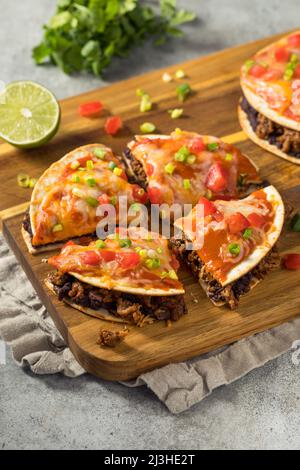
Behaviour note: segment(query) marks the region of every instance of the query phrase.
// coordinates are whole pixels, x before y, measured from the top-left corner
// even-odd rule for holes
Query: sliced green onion
[[[91,169],[90,170],[94,168],[94,164],[92,160],[87,160],[86,165],[87,169]]]
[[[162,254],[163,251],[161,247],[159,247],[156,249],[157,253]]]
[[[79,176],[77,174],[73,174],[72,177],[72,182],[76,183],[80,183],[80,181],[81,181]]]
[[[100,148],[95,148],[94,151],[94,155],[98,158],[102,160],[106,159],[105,158],[106,153],[106,149],[99,147]]]
[[[185,72],[181,69],[180,69],[175,72],[175,76],[177,79],[181,79],[185,77]]]
[[[243,238],[248,239],[251,237],[253,232],[251,228],[246,228],[243,233]]]
[[[296,54],[292,54],[289,62],[286,67],[284,74],[284,80],[288,81],[291,80],[294,74],[294,72],[297,66],[298,61],[298,57]]]
[[[121,168],[115,167],[113,170],[113,172],[115,175],[120,176],[122,175],[123,171]]]
[[[95,247],[98,249],[102,249],[106,247],[106,245],[104,241],[102,240],[97,240],[95,244]]]
[[[75,169],[79,168],[80,164],[77,160],[76,160],[72,162],[70,166],[71,168],[72,169],[76,170]]]
[[[176,108],[174,109],[168,110],[168,112],[170,115],[172,119],[177,119],[182,116],[184,110],[181,108]]]
[[[162,271],[162,273],[160,275],[161,278],[164,279],[168,277],[168,272],[166,271]]]
[[[35,185],[37,181],[38,180],[34,178],[30,178],[29,181],[29,186],[27,187],[32,188],[35,186]]]
[[[231,254],[235,256],[239,255],[240,251],[240,245],[236,243],[231,243],[230,245],[229,243],[228,250]]]
[[[155,269],[159,267],[160,265],[160,260],[158,258],[154,259],[148,258],[145,262],[146,266],[150,269]]]
[[[190,154],[190,153],[189,149],[185,146],[183,146],[177,151],[174,157],[175,160],[181,162],[185,162]]]
[[[86,182],[90,187],[94,187],[96,185],[96,181],[95,179],[91,177],[87,177],[85,181],[86,181]]]
[[[119,241],[119,246],[122,248],[127,248],[131,247],[132,243],[131,240],[127,239],[122,239],[120,240]]]
[[[141,97],[145,95],[146,93],[145,91],[139,88],[137,89],[136,90],[136,95],[139,97]]]
[[[188,164],[192,164],[195,163],[196,159],[196,156],[192,154],[187,157],[187,162]]]
[[[300,213],[296,213],[298,214],[295,214],[293,218],[292,217],[291,225],[291,229],[295,232],[300,232]]]
[[[140,111],[142,112],[146,112],[151,110],[152,108],[152,103],[149,95],[148,94],[144,94],[141,99],[140,106]]]
[[[63,231],[63,225],[61,224],[55,224],[52,229],[52,232],[58,232]]]
[[[134,247],[134,250],[138,253],[143,249],[139,246],[135,246],[137,247]]]
[[[142,249],[139,251],[139,255],[143,258],[146,258],[147,256],[147,251],[146,249]]]
[[[175,169],[175,167],[171,162],[167,164],[167,166],[166,164],[164,168],[166,173],[170,174],[171,175],[172,175]]]
[[[176,270],[169,270],[168,275],[170,279],[174,280],[178,280],[178,277],[175,271]]]
[[[176,88],[177,98],[178,96],[179,101],[184,102],[186,98],[190,95],[192,90],[191,89],[190,85],[186,83],[183,83]]]
[[[113,171],[117,166],[115,162],[111,161],[108,163],[108,168]]]
[[[234,156],[230,153],[226,153],[225,160],[228,161],[232,161],[233,157]]]
[[[184,179],[183,181],[183,185],[184,189],[190,189],[191,187],[190,180],[188,179]]]
[[[219,148],[219,144],[216,142],[211,142],[213,143],[209,143],[208,142],[207,147],[208,150],[213,152]]]
[[[249,73],[250,70],[255,63],[253,60],[247,60],[244,65],[245,65],[245,69],[246,73]]]
[[[110,203],[115,206],[117,203],[117,196],[112,196],[110,199]]]
[[[133,212],[137,212],[141,210],[141,203],[134,203],[130,205],[130,210],[135,211]]]
[[[30,179],[29,175],[20,173],[17,177],[17,179],[18,185],[24,188],[28,188],[29,187],[29,183]]]
[[[156,129],[156,125],[150,122],[144,122],[144,123],[140,125],[140,131],[144,134],[146,134],[154,132]]]
[[[92,207],[97,207],[99,203],[98,204],[98,200],[90,196],[86,198],[86,202]]]

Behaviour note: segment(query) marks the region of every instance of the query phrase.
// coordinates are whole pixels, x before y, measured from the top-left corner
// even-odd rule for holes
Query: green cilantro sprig
[[[157,45],[164,43],[169,36],[182,36],[180,25],[195,20],[195,14],[176,7],[176,0],[160,0],[160,15],[156,13],[147,3],[136,0],[57,0],[57,8],[56,13],[44,27],[44,34],[42,42],[33,49],[33,58],[37,64],[50,62],[58,66],[67,74],[83,71],[90,72],[97,76],[101,76],[103,72],[110,64],[113,58],[126,56],[132,48],[150,37],[154,38]]]

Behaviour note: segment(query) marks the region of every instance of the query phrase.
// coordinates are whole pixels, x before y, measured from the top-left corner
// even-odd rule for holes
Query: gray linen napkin
[[[214,352],[192,360],[186,363],[171,364],[156,370],[143,374],[134,381],[124,382],[124,385],[133,387],[143,385],[147,385],[169,409],[173,413],[179,413],[187,409],[207,396],[216,388],[234,381],[287,351],[292,347],[293,342],[300,339],[300,317],[290,322],[240,341]],[[35,374],[52,374],[60,372],[69,377],[77,377],[85,372],[76,360],[64,341],[47,312],[39,300],[29,281],[0,234],[0,336],[10,345],[14,359],[22,367],[29,367]]]

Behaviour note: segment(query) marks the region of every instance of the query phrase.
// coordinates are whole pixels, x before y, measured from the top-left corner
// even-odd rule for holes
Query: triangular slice
[[[123,156],[127,171],[138,184],[147,189],[151,203],[184,204],[196,204],[200,196],[204,196],[215,199],[221,196],[228,199],[243,197],[262,185],[257,168],[254,163],[237,148],[215,137],[177,130],[168,135],[154,135],[136,136],[134,141],[130,142]]]
[[[115,321],[124,321],[138,324],[156,319],[163,320],[176,320],[186,312],[183,296],[184,290],[182,285],[179,281],[176,272],[180,264],[168,248],[168,240],[155,233],[149,232],[141,228],[132,228],[127,230],[122,228],[115,234],[109,236],[105,241],[99,240],[91,243],[87,246],[80,246],[71,241],[65,245],[60,254],[49,259],[48,263],[56,268],[57,272],[49,275],[46,284],[57,294],[59,298],[90,315]],[[103,312],[104,307],[109,313]]]
[[[267,272],[279,266],[279,257],[274,247],[280,235],[284,220],[284,206],[280,195],[272,185],[254,192],[243,200],[230,201],[218,200],[211,202],[204,198],[199,199],[199,203],[187,217],[176,220],[174,225],[183,233],[182,237],[175,237],[170,241],[176,255],[178,253],[190,268],[212,302],[218,306],[227,304],[232,308],[236,308],[240,296],[246,293],[256,285],[264,276]],[[187,246],[186,241],[190,241],[193,246]]]
[[[71,152],[50,166],[39,179],[33,191],[29,211],[23,223],[23,236],[31,253],[51,250],[58,247],[61,242],[76,237],[93,233],[100,219],[95,213],[100,204],[114,204],[118,223],[118,205],[120,196],[126,196],[128,205],[137,201],[144,202],[147,197],[143,189],[128,183],[126,175],[118,159],[109,148],[99,144],[93,144],[81,147]]]

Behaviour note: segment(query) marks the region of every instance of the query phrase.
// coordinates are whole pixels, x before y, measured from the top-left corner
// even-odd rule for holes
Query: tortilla
[[[275,245],[281,233],[284,221],[284,205],[280,195],[273,186],[269,186],[256,192],[244,199],[239,201],[215,201],[214,203],[219,213],[223,214],[223,218],[216,222],[212,219],[208,218],[207,224],[204,228],[208,227],[208,231],[204,232],[204,246],[197,250],[197,254],[208,270],[213,277],[223,287],[230,285],[246,274],[250,272],[265,258]],[[230,262],[224,261],[223,254],[221,257],[221,251],[225,240],[229,240],[221,234],[229,234],[230,234],[227,221],[231,214],[235,214],[239,213],[246,217],[253,212],[272,218],[267,219],[267,228],[258,232],[259,240],[263,239],[260,243],[252,242],[250,251],[243,250],[247,254],[235,263],[232,257]],[[195,232],[187,231],[185,224],[187,219],[194,220],[196,213],[196,208],[185,218],[175,221],[175,226],[184,232],[185,238],[193,242],[195,241]],[[247,246],[247,240],[243,239],[242,234],[237,234],[236,238],[232,237],[229,239],[243,245]],[[209,248],[208,240],[213,236],[214,243],[213,248]],[[215,247],[217,247],[220,239],[220,250],[215,251]],[[226,250],[224,256],[230,259],[230,256]],[[226,270],[222,271],[221,259]],[[252,230],[254,236],[257,229],[253,227]],[[226,266],[232,264],[234,265],[231,269]],[[271,203],[272,211],[268,208]],[[221,238],[216,236],[219,232]],[[212,255],[209,253],[218,253]],[[216,264],[216,255],[218,261]],[[240,259],[238,255],[236,259]]]
[[[240,124],[243,130],[252,141],[261,147],[269,152],[274,154],[290,162],[295,164],[300,165],[300,158],[294,157],[289,155],[285,153],[275,145],[270,144],[267,140],[260,139],[252,128],[246,113],[241,109],[241,106],[238,106],[238,116]]]
[[[136,202],[133,191],[133,185],[127,182],[124,176],[124,170],[119,161],[108,147],[101,144],[90,144],[74,150],[61,159],[55,162],[45,171],[36,184],[33,191],[29,211],[29,217],[32,235],[23,229],[22,233],[26,244],[30,252],[34,254],[43,251],[51,251],[61,246],[66,240],[94,233],[99,220],[96,216],[96,206],[94,200],[98,205],[98,197],[103,195],[109,199],[113,196],[127,196],[128,205]],[[95,149],[103,149],[103,158],[99,158],[94,153]],[[113,163],[120,173],[118,174],[108,166]],[[86,162],[92,160],[92,168],[88,167]],[[71,168],[72,163],[76,165],[80,168]]]

